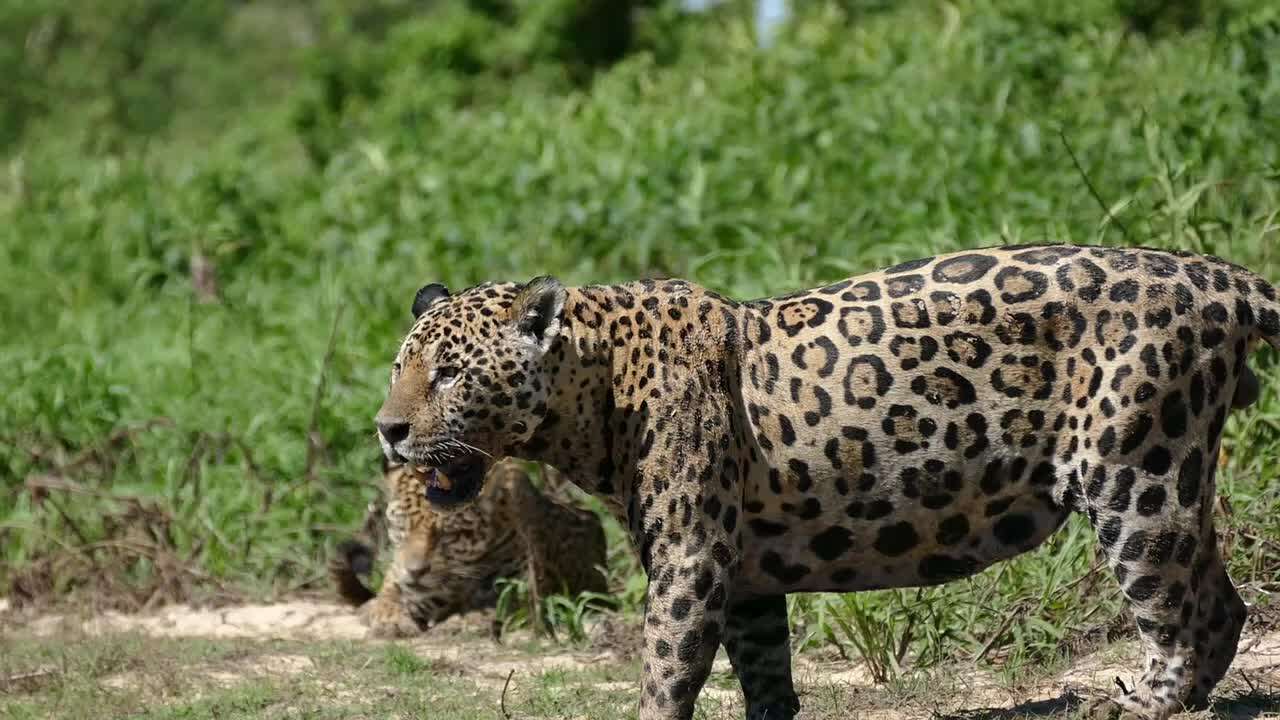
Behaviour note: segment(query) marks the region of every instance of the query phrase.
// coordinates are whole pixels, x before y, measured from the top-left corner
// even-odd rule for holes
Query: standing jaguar
[[[387,457],[418,466],[427,478],[427,500],[443,508],[473,499],[492,456],[512,455],[547,462],[602,499],[629,529],[648,577],[639,715],[644,720],[689,719],[718,647],[723,644],[744,692],[748,719],[791,718],[799,709],[790,669],[785,594],[932,585],[963,577],[1038,546],[1074,512],[1086,514],[1135,618],[1146,656],[1141,681],[1097,710],[1157,719],[1203,703],[1232,662],[1246,611],[1218,552],[1212,511],[1220,436],[1229,411],[1255,402],[1261,389],[1245,360],[1262,340],[1280,348],[1280,306],[1273,286],[1248,270],[1213,257],[1148,249],[1048,245],[981,249],[921,259],[791,295],[740,303],[683,280],[643,281],[614,286],[567,287],[547,276],[522,284],[483,284],[452,295],[440,284],[425,285],[413,300],[414,325],[399,349],[376,425]]]

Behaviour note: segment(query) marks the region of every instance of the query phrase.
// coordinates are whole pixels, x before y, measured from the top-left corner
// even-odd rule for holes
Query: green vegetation
[[[69,0],[0,3],[0,156],[0,387],[0,587],[17,602],[92,593],[129,608],[166,599],[231,592],[265,595],[316,586],[327,546],[359,522],[377,465],[371,423],[416,287],[557,274],[568,283],[617,281],[656,273],[686,277],[742,298],[802,288],[913,257],[976,245],[1044,241],[1154,245],[1218,253],[1280,282],[1280,10],[1265,0],[1047,3],[1025,0],[938,3],[831,0],[809,4],[773,50],[756,51],[744,7],[688,18],[662,3],[634,3],[634,21],[608,12],[626,4],[570,1],[180,3],[175,0],[131,0],[89,13]],[[1041,661],[1115,614],[1115,581],[1092,568],[1092,534],[1075,521],[1043,550],[969,580],[934,589],[795,598],[791,607],[804,643],[865,653],[887,679],[901,662],[928,664],[947,657]],[[1265,389],[1260,405],[1231,418],[1220,484],[1233,509],[1224,519],[1234,577],[1250,591],[1275,586],[1280,525],[1280,368],[1272,352],[1257,357]],[[630,556],[617,551],[614,576],[633,612],[640,596]],[[576,42],[585,26],[601,29],[594,44]]]

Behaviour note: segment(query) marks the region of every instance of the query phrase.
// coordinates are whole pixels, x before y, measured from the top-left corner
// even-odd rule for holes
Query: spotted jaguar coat
[[[1280,308],[1273,286],[1248,270],[1211,257],[1146,249],[1043,246],[985,249],[916,260],[805,292],[742,303],[678,279],[568,289],[549,277],[518,284],[486,284],[452,295],[440,285],[427,285],[414,298],[415,325],[400,348],[377,424],[388,457],[422,466],[431,501],[444,508],[475,497],[489,456],[514,455],[548,462],[606,501],[629,528],[649,578],[639,716],[645,720],[689,718],[718,646],[723,643],[745,693],[748,718],[792,718],[798,707],[790,670],[785,594],[931,585],[966,576],[1038,546],[1074,512],[1086,514],[1134,613],[1147,655],[1140,684],[1114,697],[1114,708],[1154,719],[1204,702],[1233,659],[1246,609],[1224,569],[1213,530],[1214,464],[1227,412],[1255,401],[1260,383],[1245,361],[1260,341],[1279,344]]]

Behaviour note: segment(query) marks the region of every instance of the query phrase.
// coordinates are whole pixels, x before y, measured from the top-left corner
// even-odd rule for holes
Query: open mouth
[[[474,498],[481,489],[485,469],[483,456],[476,454],[456,457],[440,467],[413,465],[414,472],[424,480],[425,495],[428,501],[435,505],[450,506],[466,502]]]

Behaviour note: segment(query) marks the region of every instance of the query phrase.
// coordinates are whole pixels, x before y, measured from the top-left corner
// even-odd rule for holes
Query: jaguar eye
[[[453,366],[440,366],[435,369],[434,377],[434,381],[437,385],[450,383],[457,378],[459,371],[457,367]]]

